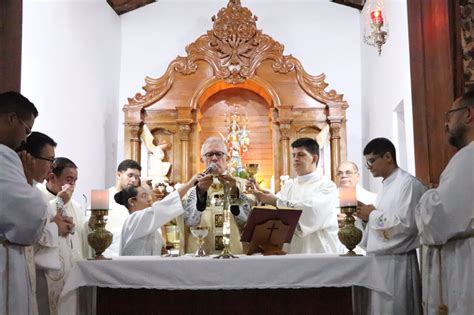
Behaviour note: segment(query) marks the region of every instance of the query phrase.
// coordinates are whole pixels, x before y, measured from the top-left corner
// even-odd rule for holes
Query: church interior
[[[172,184],[187,182],[195,173],[205,170],[200,151],[205,139],[211,136],[222,138],[227,146],[232,174],[244,178],[254,177],[261,186],[277,193],[285,177],[294,177],[296,173],[291,163],[291,144],[296,138],[307,137],[316,139],[322,149],[318,167],[323,176],[334,180],[338,165],[347,159],[359,165],[362,187],[374,192],[381,189],[381,181],[373,178],[364,166],[363,148],[372,138],[383,137],[392,140],[397,150],[399,166],[418,178],[429,187],[437,186],[442,171],[455,152],[444,138],[444,114],[455,100],[474,84],[473,40],[471,0],[150,0],[1,0],[0,5],[0,91],[18,90],[33,102],[40,112],[33,129],[47,134],[57,141],[56,156],[65,156],[75,161],[80,171],[74,198],[85,207],[91,190],[114,186],[117,164],[124,159],[134,159],[142,165],[143,179]],[[383,43],[374,43],[374,7],[383,14]],[[114,301],[124,296],[103,296]]]

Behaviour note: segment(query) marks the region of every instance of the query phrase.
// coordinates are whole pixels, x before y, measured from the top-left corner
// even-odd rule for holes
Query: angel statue
[[[171,163],[163,160],[165,157],[165,152],[171,148],[171,144],[164,140],[160,141],[156,146],[155,144],[156,142],[153,135],[147,125],[144,125],[142,135],[141,133],[141,138],[145,144],[148,152],[148,166],[147,175],[148,179],[151,179],[154,187],[161,183],[167,183],[168,181],[167,176],[169,172],[171,167]]]

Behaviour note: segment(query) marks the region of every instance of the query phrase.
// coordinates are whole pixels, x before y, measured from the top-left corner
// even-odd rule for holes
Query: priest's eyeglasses
[[[371,168],[376,160],[382,157],[380,156],[375,156],[375,157],[367,159],[366,162],[366,166],[367,168]]]
[[[19,120],[23,125],[25,128],[25,132],[27,137],[32,133],[32,129],[29,127],[27,125],[24,121],[23,119],[19,118]]]
[[[445,114],[445,121],[448,122],[452,114],[453,113],[457,111],[464,110],[469,108],[469,106],[462,106],[464,107],[460,107],[456,109],[452,109],[448,111],[447,111],[443,114]]]
[[[220,159],[224,157],[227,154],[221,151],[216,151],[218,152],[209,152],[204,154],[203,156],[207,159],[212,159],[213,156],[216,156],[216,158]]]

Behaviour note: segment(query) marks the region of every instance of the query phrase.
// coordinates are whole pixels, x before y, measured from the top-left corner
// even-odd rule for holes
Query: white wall
[[[402,153],[398,159],[399,164],[412,174],[415,174],[412,106],[409,49],[407,13],[406,0],[385,0],[385,15],[389,25],[389,36],[386,43],[382,48],[382,53],[380,57],[376,48],[362,43],[361,37],[361,53],[362,67],[361,71],[362,83],[362,121],[363,131],[362,135],[363,148],[372,138],[383,137],[390,139],[395,145],[398,153]],[[375,192],[381,188],[380,179],[373,179],[367,169],[363,166],[364,183],[366,187]],[[398,130],[397,119],[402,116],[404,117],[405,132]],[[361,17],[361,36],[364,30],[364,19]],[[399,144],[407,143],[405,148],[399,148]],[[398,139],[403,133],[407,140]],[[404,111],[400,115],[400,106]]]
[[[116,160],[119,82],[120,60],[120,19],[105,1],[90,0],[72,1],[44,1],[25,0],[23,7],[22,89],[22,93],[36,105],[39,111],[39,116],[33,129],[47,134],[57,141],[56,156],[64,156],[73,160],[79,166],[79,178],[74,198],[83,205],[83,194],[89,195],[90,189],[106,187],[106,178],[112,177],[116,168]]]
[[[242,5],[248,7],[258,18],[257,27],[281,43],[285,45],[285,54],[291,54],[300,60],[308,73],[315,75],[326,72],[329,87],[343,93],[350,106],[347,113],[349,130],[348,143],[348,158],[361,164],[361,64],[359,11],[327,1],[285,1],[243,0]],[[145,76],[157,78],[163,75],[168,65],[177,55],[184,56],[186,46],[212,28],[211,17],[227,4],[228,0],[198,0],[188,1],[162,0],[121,16],[122,28],[122,51],[120,85],[120,108],[127,103],[127,97],[131,97],[142,90]],[[119,115],[118,160],[123,159],[123,115]]]

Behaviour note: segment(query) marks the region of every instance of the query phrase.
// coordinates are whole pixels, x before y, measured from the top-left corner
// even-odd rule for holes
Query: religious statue
[[[231,120],[227,136],[221,135],[225,143],[227,148],[227,152],[230,159],[228,163],[228,168],[231,174],[234,176],[246,178],[248,175],[246,172],[244,164],[243,159],[250,143],[249,132],[246,128],[245,124],[241,127],[238,121],[240,117],[235,113],[233,113],[230,118]]]
[[[165,141],[160,141],[156,146],[155,144],[156,142],[153,135],[146,124],[143,127],[143,132],[141,136],[142,140],[143,140],[148,151],[148,164],[147,177],[152,180],[153,187],[157,187],[159,183],[167,183],[168,181],[167,176],[169,172],[171,167],[171,162],[163,161],[165,157],[165,152],[171,148],[171,144]]]

